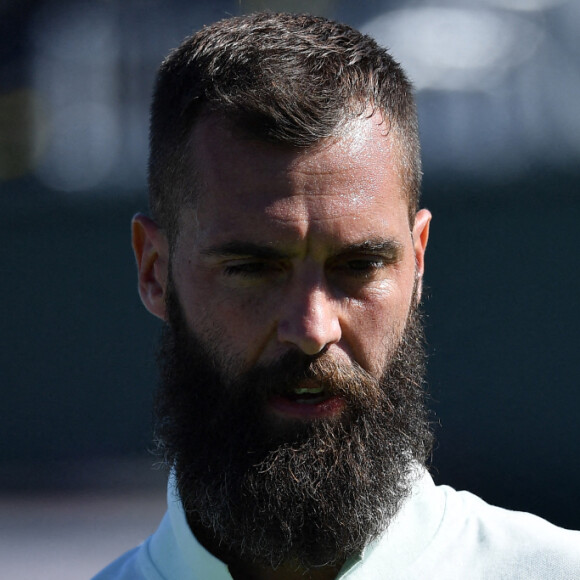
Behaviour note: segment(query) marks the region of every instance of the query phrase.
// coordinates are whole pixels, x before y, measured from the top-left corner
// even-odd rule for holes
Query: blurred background
[[[424,203],[434,214],[427,266],[427,332],[430,352],[429,381],[438,439],[432,468],[436,481],[472,491],[491,503],[538,514],[562,526],[580,529],[577,493],[580,486],[580,354],[579,258],[576,238],[580,215],[580,5],[576,0],[423,0],[197,1],[120,0],[0,0],[0,329],[0,561],[6,578],[86,578],[153,531],[164,509],[164,473],[151,467],[151,398],[156,383],[155,350],[160,327],[138,302],[128,223],[134,212],[145,209],[148,108],[156,68],[168,51],[199,27],[223,17],[263,9],[313,12],[342,20],[373,35],[405,66],[417,89],[424,157]]]

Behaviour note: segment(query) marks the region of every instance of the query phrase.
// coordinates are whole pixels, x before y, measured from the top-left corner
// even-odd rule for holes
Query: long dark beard
[[[417,463],[424,464],[430,452],[432,441],[423,387],[424,357],[422,325],[416,308],[410,313],[404,333],[380,379],[375,379],[358,366],[339,365],[326,354],[310,357],[294,351],[268,367],[257,367],[233,380],[225,376],[226,361],[218,361],[213,345],[204,344],[188,329],[173,290],[168,299],[170,324],[164,329],[159,360],[162,378],[156,401],[156,434],[159,450],[176,473],[178,490],[191,528],[202,526],[212,539],[238,558],[275,567],[288,560],[309,567],[340,563],[383,532],[410,492]],[[271,394],[288,392],[304,378],[313,378],[328,391],[342,396],[348,405],[339,419],[314,421],[277,431],[264,417],[264,403]]]

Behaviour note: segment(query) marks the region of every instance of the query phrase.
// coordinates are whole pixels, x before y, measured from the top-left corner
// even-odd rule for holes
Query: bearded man
[[[434,485],[425,467],[433,443],[423,391],[424,351],[419,307],[431,213],[418,207],[421,175],[416,116],[411,87],[400,66],[371,39],[346,26],[317,17],[267,13],[229,19],[207,27],[185,41],[160,67],[152,109],[150,175],[151,218],[138,214],[133,221],[133,242],[139,274],[139,291],[146,309],[166,322],[160,353],[161,381],[156,404],[158,446],[170,470],[168,513],[154,536],[103,571],[98,579],[255,579],[580,578],[580,534],[557,528],[538,518],[491,507],[470,494]]]

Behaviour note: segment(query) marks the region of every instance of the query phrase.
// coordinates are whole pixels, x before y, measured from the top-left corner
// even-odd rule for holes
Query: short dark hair
[[[149,179],[151,214],[165,230],[171,242],[177,232],[177,218],[180,207],[189,199],[195,199],[190,144],[193,125],[201,115],[217,114],[252,137],[297,148],[307,148],[337,133],[348,120],[380,110],[388,130],[394,132],[402,179],[408,200],[410,220],[412,224],[420,196],[421,166],[416,112],[411,85],[399,64],[371,38],[348,26],[316,16],[266,12],[226,19],[206,27],[187,39],[165,59],[158,73],[151,112]]]

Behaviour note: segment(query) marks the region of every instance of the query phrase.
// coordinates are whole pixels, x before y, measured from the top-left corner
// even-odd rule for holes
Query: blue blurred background
[[[490,503],[535,512],[562,526],[580,528],[577,492],[580,487],[579,416],[580,339],[579,266],[576,237],[580,216],[580,3],[575,0],[411,0],[210,1],[106,0],[4,0],[0,2],[0,297],[2,306],[0,364],[0,493],[45,492],[159,486],[159,477],[150,473],[151,397],[156,382],[155,351],[159,327],[138,302],[128,223],[134,211],[146,210],[146,166],[149,99],[156,68],[168,51],[200,26],[223,17],[261,9],[308,11],[340,19],[373,35],[400,60],[416,85],[424,156],[424,203],[434,215],[427,265],[427,330],[430,352],[429,381],[438,439],[432,463],[436,481],[477,492]]]

